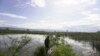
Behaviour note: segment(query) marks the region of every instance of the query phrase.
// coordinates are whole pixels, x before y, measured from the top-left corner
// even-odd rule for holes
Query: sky
[[[100,29],[100,0],[0,0],[0,26],[3,27],[7,27],[11,26],[12,27],[17,27],[33,29],[45,29],[62,30],[66,30],[70,29],[70,30],[87,31],[87,30],[91,31],[95,29],[96,30],[100,30],[99,27]]]

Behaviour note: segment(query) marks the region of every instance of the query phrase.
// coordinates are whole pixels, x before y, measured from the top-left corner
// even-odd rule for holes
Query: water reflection
[[[100,41],[91,41],[91,46],[92,44],[94,50],[95,48],[98,52],[100,56]]]
[[[81,56],[100,56],[99,53],[100,55],[100,41],[82,41],[78,40],[80,41],[72,39],[68,37],[65,38],[66,43],[67,43],[72,46],[72,47],[76,53],[77,53]],[[28,36],[32,38],[32,41],[23,48],[20,52],[20,56],[31,56],[37,46],[42,45],[43,45],[45,37],[45,35],[40,35],[28,34]],[[7,48],[3,45],[7,44],[8,47],[10,45],[8,44],[12,41],[7,37],[18,38],[20,41],[20,37],[23,36],[25,36],[25,34],[10,34],[8,35],[0,35],[0,51],[1,49],[5,49]]]
[[[34,51],[34,52],[36,47],[40,46],[40,45],[43,45],[45,37],[44,35],[34,35],[34,34],[28,34],[29,37],[31,37],[31,42],[27,44],[26,46],[23,47],[20,51],[20,56],[32,56]],[[8,34],[8,35],[0,35],[0,50],[1,50],[4,52],[10,47],[11,44],[10,43],[11,43],[11,40],[9,39],[9,37],[13,38],[13,39],[16,39],[17,38],[18,40],[20,40],[22,36],[25,36],[26,34]],[[5,45],[7,45],[5,46]],[[6,47],[6,46],[8,46]]]
[[[100,47],[99,48],[100,45],[98,45],[94,43],[96,42],[91,42],[81,41],[77,41],[69,38],[65,38],[66,42],[71,45],[75,52],[76,52],[81,56],[100,56],[98,51],[96,50],[100,50]],[[100,42],[98,42],[99,44],[100,44]],[[98,47],[99,49],[97,49]]]

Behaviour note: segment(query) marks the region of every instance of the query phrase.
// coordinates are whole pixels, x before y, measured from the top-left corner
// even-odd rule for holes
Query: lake
[[[99,53],[100,55],[100,42],[98,41],[90,41],[92,42],[88,41],[82,41],[71,39],[70,37],[66,37],[65,40],[66,43],[70,45],[77,54],[81,56],[100,56]],[[30,42],[26,45],[20,50],[20,56],[32,56],[34,51],[36,48],[37,47],[41,45],[44,45],[44,42],[46,35],[40,35],[32,34],[28,34],[26,35],[30,37],[31,37],[31,42]],[[11,42],[10,38],[16,39],[16,37],[19,41],[23,35],[24,37],[26,34],[8,34],[6,35],[0,35],[0,51],[1,49],[4,53],[8,48],[8,47],[12,46],[10,44]]]

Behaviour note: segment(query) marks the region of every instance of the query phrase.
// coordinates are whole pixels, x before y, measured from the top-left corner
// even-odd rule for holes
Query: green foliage
[[[64,33],[60,33],[60,35],[58,34],[56,34],[54,38],[53,35],[50,40],[52,42],[49,44],[52,44],[52,47],[56,45],[56,47],[57,48],[53,49],[52,54],[51,52],[50,56],[76,56],[76,55],[73,51],[71,47],[71,45],[70,47],[67,43],[66,45],[64,40],[65,36]],[[60,40],[61,43],[59,43]],[[55,44],[59,44],[57,45]],[[63,37],[60,37],[61,36]]]
[[[55,36],[52,35],[50,38],[50,47],[51,47],[57,44],[57,40]]]
[[[8,49],[7,50],[3,52],[4,51],[0,51],[0,56],[20,56],[19,53],[21,49],[31,41],[31,38],[27,36],[22,36],[20,40],[17,39],[19,38],[15,38],[9,37],[9,38],[11,41],[12,42],[8,44],[10,44],[10,48],[8,45],[7,47]]]
[[[31,41],[31,38],[27,36],[22,36],[20,41],[16,38],[17,39],[12,39],[11,46],[12,47],[9,47],[10,56],[19,56],[19,51],[26,45]]]
[[[16,30],[4,29],[0,29],[0,34],[3,34],[1,35],[6,34],[27,34],[25,33],[30,34],[48,34],[48,32],[44,31],[40,31],[32,30],[26,29],[28,30]]]
[[[98,40],[99,42],[100,38],[100,33],[82,33],[78,32],[80,33],[68,33],[68,37],[69,36],[74,39],[79,40],[90,41],[94,40],[92,41],[97,41]]]
[[[51,54],[50,56],[76,56],[76,55],[73,51],[71,47],[68,45],[60,44],[62,45],[57,46],[57,48],[55,48],[55,49]]]
[[[50,49],[52,49],[50,53],[48,51],[47,55],[50,56],[76,56],[76,55],[73,51],[71,47],[71,46],[68,45],[64,43],[64,35],[62,34],[63,37],[59,37],[58,35],[50,35]],[[39,46],[41,47],[38,47],[34,53],[34,56],[44,56],[45,50],[43,46]],[[59,43],[59,41],[63,42],[61,43]],[[52,48],[53,46],[54,48]],[[60,39],[60,38],[61,38],[62,39]],[[54,47],[54,46],[55,46],[56,47]]]
[[[34,53],[34,56],[44,56],[45,52],[44,46],[40,46],[38,47],[37,47]]]
[[[0,51],[0,56],[6,56],[4,52]]]

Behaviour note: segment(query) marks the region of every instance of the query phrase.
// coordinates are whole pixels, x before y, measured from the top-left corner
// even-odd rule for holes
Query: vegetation
[[[96,32],[88,33],[84,32],[86,33],[80,32],[72,32],[74,33],[69,33],[66,35],[73,39],[80,41],[88,41],[93,48],[94,49],[96,49],[100,54],[100,32]]]
[[[4,45],[7,47],[7,51],[2,52],[4,51],[0,51],[0,56],[19,56],[20,54],[19,53],[21,49],[31,41],[31,38],[27,36],[22,36],[20,41],[19,39],[18,41],[18,38],[14,38],[10,37],[8,38],[12,41],[11,42],[9,45],[11,46]]]
[[[100,38],[100,32],[51,32],[39,31],[35,31],[23,30],[25,31],[21,30],[11,30],[7,29],[5,30],[0,30],[0,34],[9,34],[7,33],[11,34],[11,33],[15,34],[19,33],[18,34],[22,33],[21,34],[27,33],[30,34],[43,34],[48,35],[49,33],[50,39],[50,49],[55,46],[56,46],[56,49],[55,47],[49,55],[50,56],[77,56],[72,49],[71,46],[70,46],[67,44],[65,44],[64,39],[65,36],[69,36],[69,37],[79,41],[83,40],[81,41],[91,41],[91,45],[92,45],[98,49],[98,51],[100,51],[100,47],[99,49],[100,43],[99,44]],[[31,41],[30,37],[26,36],[22,36],[21,38],[23,38],[19,41],[16,37],[16,39],[14,39],[10,37],[8,38],[11,39],[11,46],[10,47],[6,46],[8,47],[8,51],[6,52],[4,52],[0,51],[0,56],[20,56],[19,52],[20,52],[21,49]],[[33,56],[44,56],[45,54],[45,47],[43,46],[39,46],[39,48],[38,46],[33,54],[35,55]]]
[[[50,56],[76,56],[76,55],[73,51],[71,47],[72,46],[62,44],[60,45],[58,45],[56,49],[55,47],[55,49],[51,54]]]
[[[32,54],[35,56],[44,56],[45,54],[45,50],[44,46],[40,46],[38,47],[37,47],[35,52]]]
[[[44,31],[40,31],[30,30],[32,31],[28,30],[13,30],[5,29],[1,30],[0,28],[0,34],[27,34],[25,33],[30,34],[48,34],[48,33]]]
[[[100,33],[98,32],[90,33],[86,33],[77,32],[73,33],[68,33],[67,36],[71,36],[69,37],[77,40],[78,40],[91,41],[99,41],[100,39]]]
[[[48,56],[76,56],[76,55],[72,49],[70,45],[69,47],[69,45],[64,43],[65,42],[61,40],[60,37],[56,37],[59,35],[50,35],[50,47],[47,53]],[[41,46],[42,47],[38,47],[34,53],[34,56],[44,56],[45,54],[45,47]],[[51,52],[50,51],[49,53],[50,49],[52,49]],[[61,43],[58,42],[61,41]],[[64,38],[63,39],[64,41]],[[54,47],[56,48],[53,48]]]
[[[69,36],[74,39],[79,40],[88,40],[86,41],[90,40],[89,41],[94,40],[98,41],[97,40],[99,41],[100,39],[99,35],[100,37],[100,32],[50,32],[42,31],[38,31],[24,30],[10,30],[7,28],[8,29],[0,30],[0,34],[26,34],[24,33],[31,34],[40,34],[44,35],[42,34],[49,35],[47,34],[56,35],[57,33],[57,36]]]

